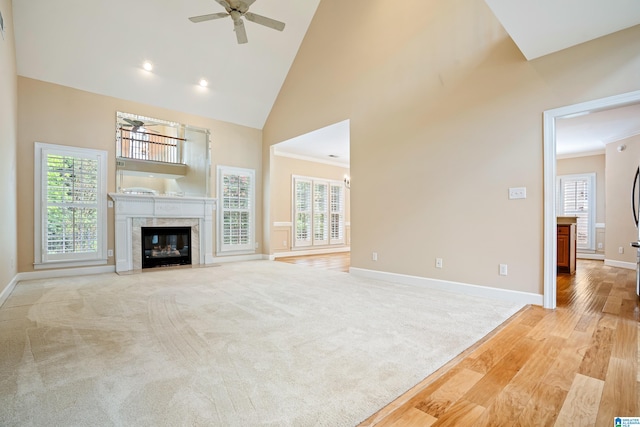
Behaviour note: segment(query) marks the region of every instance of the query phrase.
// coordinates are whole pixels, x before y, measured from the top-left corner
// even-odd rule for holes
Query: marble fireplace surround
[[[110,198],[115,202],[115,246],[116,268],[117,273],[141,270],[142,266],[141,241],[141,227],[166,226],[191,227],[192,265],[213,263],[213,236],[214,212],[216,208],[216,199],[197,197],[180,197],[109,193]]]

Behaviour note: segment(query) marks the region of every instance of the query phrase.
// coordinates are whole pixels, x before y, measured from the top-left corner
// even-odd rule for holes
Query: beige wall
[[[12,0],[0,0],[0,11],[3,17],[5,30],[4,39],[0,36],[0,152],[0,192],[2,199],[0,206],[0,236],[2,236],[2,245],[0,245],[0,292],[12,281],[17,272],[17,220],[16,201],[17,195],[16,178],[17,110],[17,81],[12,12]]]
[[[631,195],[635,173],[640,163],[640,136],[635,136],[625,140],[608,144],[606,148],[606,175],[607,185],[606,202],[607,236],[605,247],[605,260],[626,263],[631,267],[636,264],[636,250],[629,246],[631,241],[637,240],[638,232],[635,226],[631,209]],[[622,144],[626,145],[626,149],[621,152],[617,152],[617,147]],[[619,247],[623,248],[624,254],[619,254]]]
[[[212,156],[211,188],[212,196],[216,197],[216,165],[222,165],[256,169],[257,189],[262,187],[261,176],[262,159],[261,148],[261,131],[242,126],[91,93],[31,79],[20,77],[18,81],[18,186],[18,260],[20,272],[33,271],[34,252],[33,233],[34,222],[33,193],[34,172],[33,167],[34,141],[107,150],[113,159],[108,166],[108,192],[115,191],[115,129],[116,111],[122,111],[182,123],[211,130]],[[257,219],[256,240],[260,243],[262,239],[262,193],[258,190],[256,215]],[[111,208],[108,217],[108,248],[114,248],[113,213]],[[113,264],[114,260],[110,258],[108,263]]]
[[[605,224],[605,210],[606,188],[605,163],[605,154],[595,155],[562,159],[558,159],[556,163],[556,176],[575,174],[592,173],[596,173],[596,212],[595,223]],[[596,233],[596,253],[600,254],[604,254],[605,238],[605,228],[598,227],[595,231]],[[598,249],[598,244],[602,244],[602,248]]]
[[[348,118],[351,126],[352,226],[351,258],[353,267],[543,294],[543,159],[542,114],[545,110],[640,89],[640,26],[532,61],[526,61],[483,0],[411,0],[402,4],[407,13],[390,16],[388,2],[322,0],[263,131],[265,154],[271,145]],[[507,200],[508,187],[527,187],[526,200]],[[500,262],[508,265],[509,276],[498,276]],[[436,256],[444,259],[444,268],[436,269],[434,263]],[[378,262],[372,261],[371,252],[378,252]]]
[[[293,222],[292,193],[292,177],[293,175],[331,180],[343,181],[345,175],[349,175],[349,168],[277,155],[273,155],[271,163],[272,172],[271,183],[273,190],[270,206],[272,245],[272,253],[288,251],[292,248],[292,226],[277,225],[277,223],[289,223]],[[350,239],[350,190],[345,190],[345,245],[349,245]]]

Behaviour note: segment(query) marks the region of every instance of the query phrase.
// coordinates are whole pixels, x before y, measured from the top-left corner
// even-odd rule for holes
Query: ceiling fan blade
[[[190,21],[196,23],[211,20],[222,18],[229,16],[228,13],[224,12],[220,12],[220,13],[209,14],[205,15],[196,16],[188,18]]]
[[[224,0],[215,0],[216,2],[225,8],[225,9],[228,13],[232,10],[231,6],[229,2]]]
[[[247,19],[258,24],[280,31],[282,31],[285,27],[285,23],[250,12],[246,12],[244,15]]]
[[[138,128],[144,126],[144,124],[143,122],[139,120],[135,120],[127,118],[123,118],[123,120],[127,122],[130,125],[135,128]]]
[[[238,44],[244,44],[248,42],[248,40],[245,28],[242,19],[238,19],[234,21],[234,30],[236,34]]]

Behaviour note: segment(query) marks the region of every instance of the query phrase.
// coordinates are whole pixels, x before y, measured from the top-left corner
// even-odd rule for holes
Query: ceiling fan
[[[145,126],[153,126],[156,124],[147,124],[144,122],[140,120],[125,118],[121,119],[128,123],[128,125],[123,125],[126,126],[132,126],[131,131],[132,133],[143,132],[148,132],[155,133],[155,132],[145,129]]]
[[[225,8],[226,12],[222,12],[211,14],[190,17],[189,20],[195,23],[223,18],[229,16],[231,17],[234,23],[234,29],[238,44],[243,44],[248,42],[247,36],[242,17],[244,17],[250,21],[280,31],[284,31],[285,23],[250,12],[249,7],[257,0],[214,0]]]

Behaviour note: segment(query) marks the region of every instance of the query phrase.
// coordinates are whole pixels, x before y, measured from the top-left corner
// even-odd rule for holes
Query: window
[[[301,177],[293,177],[294,233],[294,246],[299,247],[344,244],[344,194],[343,183],[339,181],[332,181],[321,179]]]
[[[254,210],[255,178],[255,170],[218,166],[218,183],[220,204],[219,209],[218,233],[219,239],[218,252],[255,252],[254,240],[255,218]]]
[[[310,180],[300,178],[294,180],[295,184],[294,197],[294,201],[295,211],[294,215],[295,219],[295,246],[310,246],[312,243],[312,202],[312,181]]]
[[[66,263],[59,266],[106,263],[106,228],[105,224],[106,184],[106,151],[39,143],[35,143],[35,218],[41,222],[35,228],[35,265],[45,268],[55,267],[55,263]]]
[[[558,198],[557,204],[558,208],[558,215],[565,216],[577,216],[576,233],[577,237],[577,248],[587,250],[595,250],[595,240],[594,236],[595,232],[595,173],[587,173],[589,174],[570,175],[558,176],[558,182],[557,186]]]
[[[337,184],[331,184],[330,219],[330,240],[332,244],[344,244],[344,188],[342,183]]]

